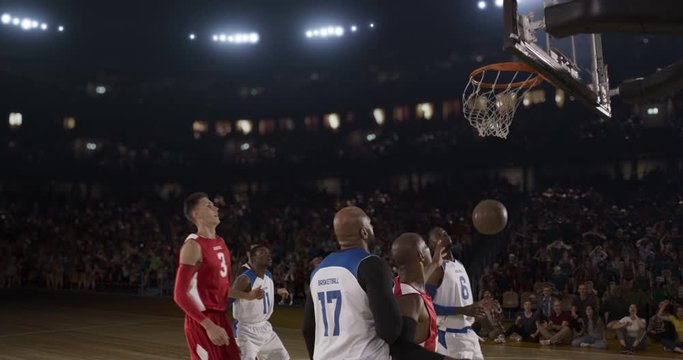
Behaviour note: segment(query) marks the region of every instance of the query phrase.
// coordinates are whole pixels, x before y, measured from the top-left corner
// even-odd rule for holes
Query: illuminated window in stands
[[[325,127],[329,128],[333,130],[337,130],[339,128],[341,120],[339,114],[335,113],[329,113],[331,114],[326,114],[324,117],[324,121]]]
[[[381,126],[385,123],[386,117],[385,110],[381,108],[375,108],[372,114],[374,119],[377,124]]]
[[[269,134],[273,133],[276,129],[276,124],[275,120],[269,119],[263,119],[259,121],[259,134],[263,135],[265,134]]]
[[[76,119],[73,117],[65,117],[63,121],[63,126],[65,130],[71,130],[75,128],[76,124]]]
[[[317,131],[319,127],[319,123],[320,121],[318,116],[314,115],[310,115],[305,117],[304,122],[305,127],[307,131]]]
[[[220,120],[215,123],[215,128],[216,134],[222,137],[224,137],[232,132],[232,125],[230,121],[226,120]]]
[[[348,112],[346,116],[346,123],[349,124],[353,124],[356,120],[356,114],[353,112]]]
[[[293,119],[291,118],[282,118],[280,119],[279,120],[279,130],[284,131],[289,131],[294,129],[295,128]]]
[[[455,118],[461,114],[461,102],[458,100],[450,100],[442,102],[442,118],[445,120],[450,120]]]
[[[410,118],[410,110],[408,106],[398,106],[393,108],[393,118],[394,122],[401,122],[408,121]]]
[[[416,106],[416,118],[419,119],[431,120],[433,118],[434,114],[434,107],[433,103],[421,103]]]
[[[245,135],[247,135],[251,133],[253,128],[252,121],[247,119],[237,120],[236,126],[237,130],[241,133]]]

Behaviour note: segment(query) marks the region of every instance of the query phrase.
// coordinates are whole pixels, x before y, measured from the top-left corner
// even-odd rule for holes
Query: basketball
[[[493,235],[498,233],[504,229],[507,224],[508,218],[507,210],[501,202],[488,199],[480,202],[475,208],[472,215],[472,219],[474,226],[480,234],[489,235]]]

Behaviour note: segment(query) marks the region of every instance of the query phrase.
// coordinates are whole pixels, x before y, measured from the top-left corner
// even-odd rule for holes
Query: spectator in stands
[[[543,340],[540,341],[541,345],[547,345],[570,344],[572,339],[573,333],[570,325],[571,317],[569,313],[562,311],[561,301],[557,300],[553,304],[553,310],[546,321],[542,321],[537,325],[540,331]]]
[[[624,300],[621,289],[615,284],[610,284],[610,289],[605,294],[603,304],[603,311],[606,323],[608,328],[612,328],[613,325],[628,314],[628,303]]]
[[[652,341],[661,342],[665,339],[672,339],[676,338],[672,323],[664,320],[663,318],[670,316],[667,311],[668,305],[665,301],[660,302],[658,307],[659,311],[649,319],[648,323],[647,334]]]
[[[660,306],[657,316],[661,319],[672,324],[675,330],[675,338],[662,338],[661,340],[662,344],[666,350],[672,351],[683,354],[683,305],[676,305],[675,311],[675,315],[666,315],[666,309],[669,305],[669,301],[664,301]]]
[[[604,349],[608,348],[605,336],[605,326],[603,321],[591,305],[587,305],[583,316],[578,319],[581,326],[581,329],[576,338],[572,340],[572,346],[579,347],[588,347],[593,348]]]
[[[485,315],[480,319],[480,323],[481,327],[479,333],[481,337],[490,339],[498,341],[499,336],[505,331],[505,329],[502,323],[502,310],[499,306],[485,311]],[[486,300],[490,301],[493,300],[492,293],[489,291],[484,291],[483,295],[482,300]]]
[[[511,327],[506,330],[504,334],[500,335],[496,342],[504,343],[506,337],[517,342],[521,341],[530,342],[538,342],[539,336],[539,332],[537,324],[540,322],[539,314],[533,311],[531,301],[528,300],[523,303],[523,310],[520,310],[515,320],[515,322]]]
[[[557,292],[561,294],[567,290],[568,279],[568,275],[562,269],[559,265],[555,266],[553,274],[551,275],[550,280],[553,284]]]
[[[542,290],[542,295],[541,299],[539,299],[537,307],[537,312],[539,313],[539,317],[548,318],[552,312],[553,303],[555,302],[555,298],[552,295],[552,288],[549,286],[544,286]]]
[[[588,293],[588,290],[586,284],[580,284],[578,287],[578,296],[574,297],[572,304],[571,310],[572,320],[572,328],[577,331],[580,331],[583,327],[579,320],[585,316],[586,312],[586,307],[590,306],[595,314],[599,312],[599,303],[597,297],[593,295]]]
[[[638,310],[636,304],[631,304],[629,307],[629,316],[624,317],[620,320],[612,325],[612,329],[616,331],[617,337],[621,346],[621,353],[631,354],[636,350],[645,350],[647,346],[646,328],[647,328],[645,319],[639,318],[637,314]]]

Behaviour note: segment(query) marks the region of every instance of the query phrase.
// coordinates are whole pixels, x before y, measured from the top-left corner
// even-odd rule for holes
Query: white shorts
[[[459,333],[443,332],[439,329],[439,339],[437,347],[437,353],[458,359],[477,360],[482,360],[484,359],[479,342],[479,336],[471,329],[465,333]]]
[[[272,328],[271,324],[266,321],[258,324],[245,324],[241,322],[237,322],[237,329],[236,338],[237,344],[240,350],[242,360],[254,360],[258,357],[259,360],[289,360],[290,357],[283,344]]]

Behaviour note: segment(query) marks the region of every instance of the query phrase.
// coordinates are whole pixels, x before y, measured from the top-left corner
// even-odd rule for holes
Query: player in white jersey
[[[429,351],[414,343],[414,329],[411,336],[404,328],[398,304],[392,292],[393,276],[387,263],[382,259],[368,253],[368,242],[372,242],[374,234],[369,217],[358,207],[348,207],[339,211],[334,217],[334,232],[341,249],[327,256],[313,272],[311,276],[310,291],[306,301],[303,333],[310,357],[315,360],[388,360],[391,355],[399,359],[421,360],[426,359],[432,360],[451,359]]]
[[[433,253],[438,242],[447,250],[446,258],[442,266],[434,271],[428,279],[426,288],[432,297],[437,316],[438,334],[438,342],[437,351],[442,354],[459,359],[476,360],[483,360],[478,336],[471,328],[476,316],[484,315],[484,309],[492,304],[474,302],[472,291],[468,275],[463,265],[452,257],[452,240],[445,230],[437,227],[431,230],[429,234],[429,246]]]
[[[267,269],[272,263],[272,258],[269,249],[264,246],[260,245],[251,247],[249,251],[249,262],[241,267],[241,272],[232,284],[231,295],[238,294],[242,292],[246,293],[254,289],[262,289],[264,294],[263,298],[250,300],[238,299],[233,303],[233,317],[236,321],[236,340],[241,352],[241,360],[265,359],[270,360],[289,360],[290,356],[268,320],[272,314],[275,301],[275,290],[272,275]],[[289,296],[287,289],[277,289],[277,294],[285,298]]]

